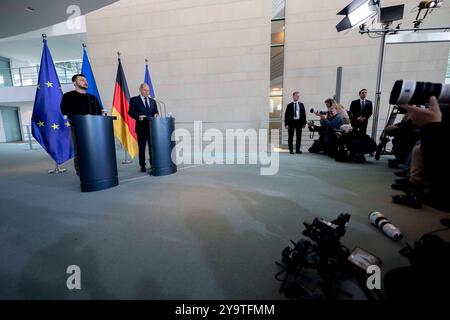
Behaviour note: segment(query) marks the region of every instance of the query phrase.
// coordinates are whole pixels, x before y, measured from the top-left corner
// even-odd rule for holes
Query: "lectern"
[[[177,171],[177,167],[172,158],[172,151],[175,146],[175,141],[170,140],[175,128],[175,118],[171,117],[152,117],[150,120],[150,132],[152,151],[152,170],[148,173],[155,176],[160,176],[172,174]]]
[[[110,188],[119,185],[118,178],[116,156],[113,127],[113,121],[115,117],[106,116],[84,115],[73,115],[69,117],[75,133],[75,140],[80,173],[81,191],[86,192],[97,191]]]

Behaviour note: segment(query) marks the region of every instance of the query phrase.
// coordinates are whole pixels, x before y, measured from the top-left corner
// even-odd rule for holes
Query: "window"
[[[277,129],[281,132],[283,97],[283,86],[284,64],[285,23],[285,0],[272,0],[272,10],[271,33],[270,82],[269,105],[269,129]]]
[[[272,19],[283,18],[285,17],[285,0],[272,0]]]
[[[450,51],[449,53],[448,62],[446,76],[445,83],[450,84]]]

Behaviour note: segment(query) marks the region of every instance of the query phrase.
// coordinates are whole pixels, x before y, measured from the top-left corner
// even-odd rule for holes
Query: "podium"
[[[150,131],[152,162],[152,169],[150,174],[154,176],[162,176],[172,174],[177,171],[177,166],[172,160],[171,155],[175,145],[175,141],[171,141],[171,136],[175,128],[175,119],[172,117],[152,117],[150,120]]]
[[[70,118],[73,129],[72,133],[75,133],[75,140],[80,173],[81,191],[86,192],[97,191],[113,187],[119,185],[116,158],[115,144],[113,128],[113,121],[115,117],[106,116],[84,115],[71,115]]]

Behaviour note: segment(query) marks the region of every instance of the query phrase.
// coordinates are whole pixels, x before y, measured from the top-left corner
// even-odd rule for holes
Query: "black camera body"
[[[325,111],[320,111],[317,109],[311,108],[310,111],[310,113],[316,114],[317,113],[321,115],[327,115],[327,112]]]
[[[303,231],[303,235],[309,239],[301,239],[297,242],[292,242],[295,248],[287,247],[282,251],[282,260],[285,265],[289,267],[297,265],[306,265],[308,257],[312,253],[325,256],[340,254],[342,248],[340,240],[345,234],[346,230],[346,226],[350,219],[350,214],[342,213],[334,220],[330,222],[320,218],[315,218],[312,223],[303,223],[306,229]]]
[[[345,235],[345,228],[350,219],[350,214],[342,213],[334,220],[330,222],[320,218],[315,218],[311,224],[304,222],[305,229],[302,234],[315,242],[320,246],[327,247],[334,247],[334,245],[338,245],[340,238]]]
[[[346,278],[350,272],[348,259],[350,252],[346,247],[341,244],[340,239],[344,236],[346,226],[350,219],[350,214],[344,213],[339,215],[336,219],[330,222],[320,218],[315,218],[312,223],[303,223],[305,227],[303,231],[303,235],[310,239],[303,238],[296,242],[291,240],[292,245],[283,249],[282,254],[282,263],[277,262],[275,263],[283,269],[274,276],[277,280],[282,282],[280,292],[284,292],[289,298],[305,298],[334,299],[335,280]],[[317,282],[318,286],[317,291],[312,291],[310,286],[303,283],[301,279],[303,269],[315,270],[316,274],[319,278]],[[285,274],[284,278],[279,277],[283,274]]]

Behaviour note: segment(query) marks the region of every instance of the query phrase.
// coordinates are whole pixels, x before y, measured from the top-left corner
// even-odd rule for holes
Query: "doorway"
[[[0,107],[0,111],[5,135],[5,142],[13,142],[22,141],[22,135],[20,125],[19,117],[18,108],[14,107]]]

